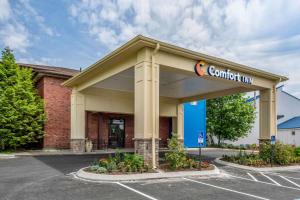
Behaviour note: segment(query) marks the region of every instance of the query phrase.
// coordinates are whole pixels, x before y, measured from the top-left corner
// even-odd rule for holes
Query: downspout
[[[155,169],[156,169],[156,160],[155,145],[155,136],[158,134],[156,133],[157,129],[156,117],[157,115],[156,103],[155,82],[155,56],[158,51],[160,47],[159,42],[158,44],[157,42],[156,47],[153,52],[151,58],[152,79],[152,100],[153,104],[152,109],[152,130],[153,128],[152,135],[152,168]]]

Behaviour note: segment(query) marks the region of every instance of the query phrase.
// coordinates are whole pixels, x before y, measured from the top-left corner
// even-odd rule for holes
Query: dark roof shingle
[[[32,69],[33,71],[44,75],[61,76],[67,78],[69,78],[80,72],[81,71],[73,69],[62,67],[50,66],[44,65],[30,64],[20,63],[19,63],[17,64],[21,67],[28,67]]]

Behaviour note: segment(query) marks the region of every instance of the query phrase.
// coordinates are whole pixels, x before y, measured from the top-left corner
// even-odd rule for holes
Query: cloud
[[[17,51],[23,53],[27,52],[28,47],[32,46],[33,41],[41,36],[37,36],[37,30],[41,30],[45,34],[49,36],[60,36],[53,29],[46,25],[45,20],[41,15],[39,15],[35,8],[31,6],[30,1],[28,0],[21,0],[17,1],[13,4],[10,4],[11,2],[7,0],[0,0],[0,44],[4,46],[8,46],[12,49]],[[38,29],[35,29],[37,25]]]
[[[28,40],[29,35],[25,27],[22,25],[18,23],[14,23],[16,24],[8,24],[3,27],[0,31],[0,37],[4,45],[9,47],[14,50],[17,50],[21,52],[26,52],[27,47],[31,46],[30,45],[29,38]]]
[[[300,83],[296,74],[300,74],[300,69],[296,68],[299,62],[300,46],[300,29],[299,25],[300,17],[300,1],[270,0],[261,1],[257,0],[250,1],[246,0],[203,1],[197,0],[192,1],[186,0],[166,0],[162,1],[156,0],[143,0],[139,1],[133,0],[102,1],[82,0],[71,5],[69,11],[71,17],[76,20],[83,29],[87,29],[88,34],[108,50],[111,50],[130,39],[137,34],[142,34],[198,51],[212,55],[228,59],[241,63],[250,65],[258,68],[281,74],[286,74],[290,76],[290,80],[287,85],[289,90],[295,92],[297,88],[300,88]]]
[[[63,60],[59,58],[57,58],[41,57],[37,59],[36,58],[28,57],[24,57],[17,59],[17,62],[20,63],[30,64],[45,65],[54,65],[54,66],[61,62]]]
[[[3,21],[9,18],[11,14],[11,10],[8,0],[0,0],[0,21]]]

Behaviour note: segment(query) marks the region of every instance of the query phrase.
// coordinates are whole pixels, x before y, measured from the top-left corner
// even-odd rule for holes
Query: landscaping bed
[[[143,161],[145,160],[140,155],[134,154],[122,153],[118,151],[112,157],[111,154],[108,158],[104,158],[94,162],[88,167],[83,169],[86,172],[99,174],[116,175],[136,174],[149,173],[157,173],[158,171],[153,169]],[[188,157],[188,156],[184,150],[182,145],[178,139],[177,135],[174,133],[172,139],[170,139],[168,144],[169,152],[166,152],[159,165],[159,170],[162,170],[166,172],[187,171],[209,170],[213,170],[215,167],[208,162],[201,162],[201,168],[199,161],[197,161],[193,158]]]
[[[275,145],[267,144],[261,144],[260,148],[260,152],[258,154],[253,152],[252,153],[248,153],[244,151],[240,151],[237,155],[227,156],[229,155],[225,155],[220,159],[223,161],[229,162],[241,165],[261,168],[268,167],[272,167],[291,166],[300,165],[300,148],[296,148],[290,145],[286,145],[282,144],[278,141]]]
[[[215,167],[208,162],[201,162],[201,167],[199,167],[199,162],[195,162],[195,165],[192,167],[185,168],[181,168],[173,169],[170,165],[169,163],[164,162],[159,165],[159,169],[160,169],[166,172],[184,171],[191,171],[208,170],[213,170],[214,168]]]

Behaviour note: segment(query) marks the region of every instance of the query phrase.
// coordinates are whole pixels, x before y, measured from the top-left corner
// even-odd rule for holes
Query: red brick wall
[[[100,115],[99,113],[87,112],[86,113],[86,137],[93,141],[93,149],[98,149],[99,142],[98,138],[99,130],[99,119]]]
[[[51,77],[44,77],[39,80],[36,86],[39,94],[44,98],[45,104],[45,109],[47,116],[47,121],[44,128],[45,134],[43,144],[43,148],[70,148],[70,101],[71,89],[65,87],[61,85],[66,79]],[[134,142],[132,139],[134,138],[134,119],[133,115],[119,114],[86,112],[86,136],[91,139],[92,139],[95,149],[104,147],[104,144],[108,145],[108,128],[109,118],[116,117],[121,117],[125,119],[125,148],[134,148]],[[161,139],[160,146],[166,146],[169,133],[169,117],[160,117],[160,130],[159,136]]]
[[[160,122],[159,135],[160,139],[161,139],[159,143],[160,143],[159,147],[167,147],[167,143],[169,138],[170,124],[170,118],[168,117],[160,117],[159,124]]]
[[[133,148],[134,146],[134,141],[132,140],[134,137],[134,124],[133,115],[120,114],[102,113],[100,115],[100,124],[99,128],[100,144],[103,144],[99,146],[103,146],[104,142],[107,146],[108,142],[108,133],[109,119],[112,118],[124,118],[125,120],[125,148]]]
[[[70,148],[70,101],[71,89],[65,87],[61,85],[65,80],[60,78],[50,77],[44,77],[40,80],[42,84],[43,82],[43,87],[39,86],[40,83],[36,84],[39,91],[43,91],[43,96],[45,104],[45,109],[47,116],[47,121],[44,128],[45,132],[44,140],[43,145],[44,148]]]
[[[134,148],[134,141],[132,140],[134,137],[134,120],[133,115],[120,114],[104,113],[95,113],[87,112],[87,137],[93,140],[94,148],[98,148],[103,149],[107,144],[108,146],[108,135],[109,119],[112,118],[121,118],[125,119],[125,148]],[[161,147],[165,147],[167,143],[167,141],[169,137],[169,132],[170,124],[169,119],[171,118],[165,117],[160,117],[160,130],[159,137],[161,138],[160,145]],[[100,138],[98,141],[98,133]],[[99,140],[99,144],[97,143]]]

